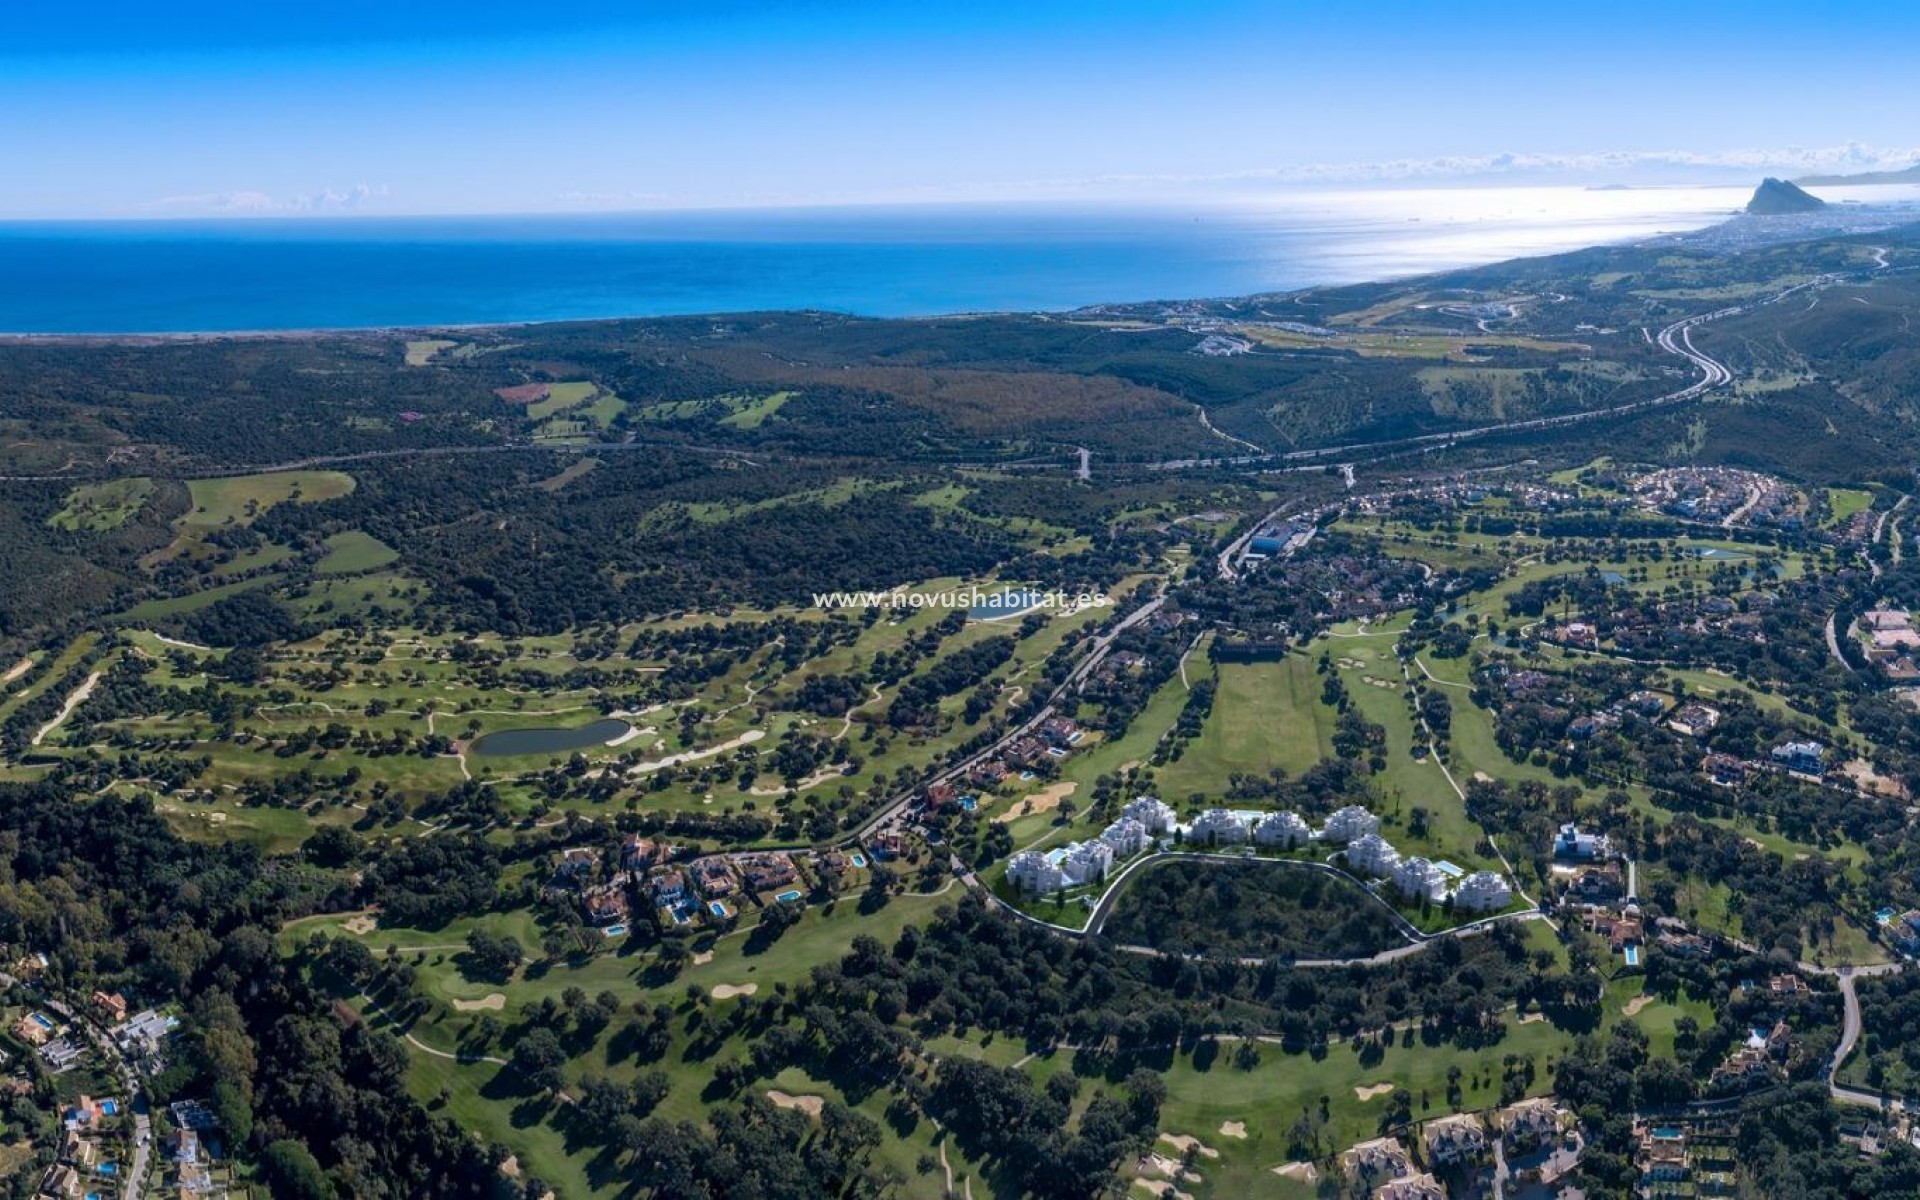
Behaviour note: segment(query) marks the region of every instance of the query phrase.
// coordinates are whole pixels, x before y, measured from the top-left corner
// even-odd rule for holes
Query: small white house
[[[1611,856],[1611,841],[1606,835],[1583,832],[1577,825],[1568,823],[1561,826],[1553,845],[1553,854],[1556,858],[1574,861],[1588,861],[1604,859]]]
[[[1375,833],[1366,833],[1353,840],[1346,849],[1345,858],[1347,868],[1357,874],[1370,877],[1390,876],[1401,863],[1401,855],[1392,845]]]
[[[1070,884],[1080,884],[1098,881],[1106,875],[1112,866],[1114,855],[1112,847],[1103,841],[1094,840],[1070,845],[1061,860],[1060,868]]]
[[[1138,822],[1150,835],[1157,836],[1169,833],[1177,823],[1177,815],[1172,807],[1155,797],[1143,796],[1128,803],[1122,810],[1123,816]]]
[[[1290,811],[1280,811],[1266,814],[1257,823],[1254,830],[1254,841],[1262,846],[1286,849],[1292,849],[1306,844],[1312,837],[1310,828],[1298,814]]]
[[[1237,814],[1221,808],[1214,808],[1204,812],[1193,821],[1187,840],[1197,843],[1212,845],[1239,844],[1246,842],[1248,837],[1248,826]]]
[[[1321,832],[1321,839],[1334,845],[1344,845],[1366,835],[1377,834],[1380,825],[1378,817],[1362,806],[1351,805],[1342,808],[1331,814]]]
[[[1064,872],[1043,854],[1033,851],[1024,851],[1016,854],[1008,861],[1007,878],[1016,889],[1029,894],[1042,895],[1060,890],[1066,883]]]
[[[1410,900],[1433,902],[1444,901],[1447,888],[1447,877],[1431,862],[1423,857],[1414,856],[1403,860],[1391,873],[1394,884],[1402,896]]]
[[[1455,909],[1473,912],[1490,912],[1505,908],[1512,900],[1512,892],[1506,880],[1498,874],[1487,871],[1477,871],[1460,880],[1453,894]]]
[[[1108,846],[1116,859],[1130,857],[1141,852],[1148,842],[1147,830],[1138,820],[1127,816],[1123,816],[1105,828],[1099,839]]]

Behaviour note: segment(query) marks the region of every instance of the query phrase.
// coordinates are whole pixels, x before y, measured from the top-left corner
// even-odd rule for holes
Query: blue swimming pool
[[[628,927],[624,924],[614,924],[603,929],[603,935],[608,938],[612,938],[621,936],[627,933]]]
[[[1635,966],[1639,965],[1640,953],[1639,947],[1635,946],[1626,946],[1623,951],[1626,965],[1631,966]]]
[[[978,804],[977,798],[970,796],[960,798],[959,805],[964,811],[972,812],[977,810]]]
[[[708,907],[710,912],[717,917],[725,918],[728,914],[727,907],[721,902],[717,900],[708,901]]]
[[[858,853],[850,854],[849,860],[854,868],[865,868],[867,864],[864,856]]]
[[[43,1028],[50,1031],[54,1028],[54,1024],[51,1019],[39,1012],[35,1012],[30,1015],[32,1020]]]
[[[801,899],[802,893],[797,890],[789,890],[780,893],[776,896],[776,900],[785,903],[790,903],[795,902]]]
[[[113,1116],[117,1115],[119,1108],[117,1100],[109,1099],[101,1102],[101,1110],[104,1115],[109,1116]]]

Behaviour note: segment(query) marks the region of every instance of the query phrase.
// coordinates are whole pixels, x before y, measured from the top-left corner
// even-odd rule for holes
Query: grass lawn
[[[153,479],[146,477],[131,477],[76,487],[66,495],[62,509],[46,521],[51,526],[68,531],[104,532],[117,528],[135,516],[154,490]]]
[[[756,429],[774,416],[795,393],[789,391],[780,391],[764,397],[743,398],[731,414],[721,419],[720,424],[740,429]]]
[[[407,341],[405,347],[405,362],[408,367],[419,367],[429,365],[438,354],[457,345],[455,341],[442,339],[417,339]]]
[[[321,574],[352,574],[376,569],[388,565],[398,558],[397,552],[373,536],[359,530],[351,530],[330,536],[326,541],[328,552],[315,567]]]
[[[547,398],[527,406],[527,415],[532,420],[541,421],[572,409],[593,397],[600,391],[597,385],[591,382],[565,382],[549,385]]]
[[[1829,488],[1826,492],[1830,515],[1823,523],[1824,528],[1839,524],[1871,506],[1874,496],[1872,492],[1864,489],[1842,488]]]
[[[1276,663],[1220,664],[1217,668],[1218,685],[1213,707],[1199,737],[1187,746],[1182,757],[1159,770],[1159,783],[1166,797],[1184,798],[1195,792],[1213,795],[1224,791],[1234,773],[1261,775],[1276,767],[1295,775],[1330,755],[1334,713],[1319,701],[1322,683],[1311,658],[1298,653]],[[1205,659],[1189,658],[1188,678],[1208,668]]]
[[[181,522],[183,532],[204,531],[230,524],[246,524],[274,505],[286,502],[318,502],[348,495],[355,487],[354,479],[341,471],[307,470],[221,478],[192,480],[188,484],[193,507]]]
[[[1303,1112],[1318,1110],[1321,1095],[1328,1098],[1328,1130],[1335,1152],[1378,1134],[1378,1122],[1388,1103],[1384,1093],[1362,1101],[1359,1090],[1386,1083],[1411,1092],[1415,1118],[1428,1119],[1445,1115],[1448,1067],[1460,1067],[1466,1108],[1477,1109],[1498,1105],[1502,1059],[1509,1054],[1534,1057],[1536,1072],[1531,1094],[1543,1094],[1552,1086],[1548,1065],[1572,1049],[1573,1035],[1543,1021],[1522,1023],[1509,1017],[1506,1036],[1495,1046],[1466,1051],[1451,1045],[1395,1044],[1377,1062],[1367,1061],[1347,1043],[1333,1045],[1321,1056],[1286,1052],[1276,1045],[1260,1045],[1260,1062],[1249,1071],[1233,1065],[1233,1046],[1182,1052],[1149,1064],[1163,1071],[1169,1088],[1160,1126],[1165,1133],[1195,1137],[1219,1156],[1200,1155],[1195,1166],[1203,1180],[1181,1187],[1199,1196],[1231,1197],[1274,1194],[1282,1180],[1271,1171],[1288,1161],[1288,1129]],[[1235,1137],[1222,1130],[1229,1121],[1244,1124],[1246,1137]],[[1179,1157],[1163,1142],[1160,1151]]]

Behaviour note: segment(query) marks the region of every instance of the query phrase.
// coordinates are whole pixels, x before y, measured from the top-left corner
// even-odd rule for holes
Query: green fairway
[[[1828,488],[1826,494],[1830,512],[1823,525],[1830,527],[1841,523],[1872,506],[1874,496],[1871,491],[1853,488]]]
[[[47,523],[56,528],[73,531],[104,532],[118,528],[134,517],[154,491],[154,481],[147,477],[132,477],[76,487],[68,493],[59,512],[48,518]]]
[[[328,552],[315,567],[321,574],[354,574],[377,569],[393,562],[398,558],[397,552],[376,538],[359,530],[351,530],[326,538]]]
[[[1225,791],[1233,774],[1263,774],[1277,767],[1294,775],[1331,754],[1332,710],[1320,702],[1321,681],[1310,658],[1298,653],[1276,663],[1220,664],[1214,706],[1198,738],[1188,745],[1178,761],[1168,763],[1159,773],[1160,786],[1168,797],[1183,798],[1193,793],[1216,794]],[[1194,658],[1187,663],[1189,677],[1206,668],[1205,660]]]

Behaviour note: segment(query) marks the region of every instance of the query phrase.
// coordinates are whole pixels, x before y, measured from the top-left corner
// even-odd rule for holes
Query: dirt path
[[[33,665],[33,659],[27,655],[7,671],[4,676],[0,676],[0,684],[11,683],[27,672]]]
[[[68,696],[60,712],[37,732],[31,740],[32,746],[40,746],[46,737],[52,733],[90,696],[102,677],[102,673],[94,670],[76,690]]]

